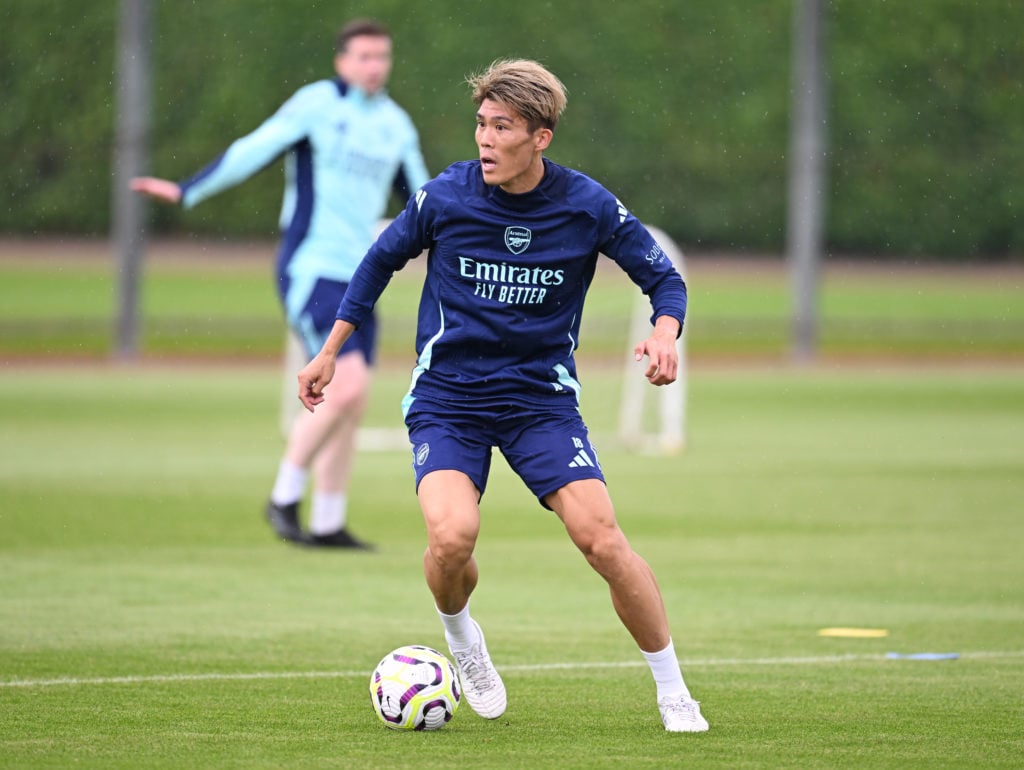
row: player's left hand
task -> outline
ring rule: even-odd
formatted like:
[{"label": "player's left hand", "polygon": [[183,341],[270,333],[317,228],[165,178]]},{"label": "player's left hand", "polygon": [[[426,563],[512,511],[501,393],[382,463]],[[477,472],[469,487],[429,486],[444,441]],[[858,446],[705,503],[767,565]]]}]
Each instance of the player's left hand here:
[{"label": "player's left hand", "polygon": [[679,362],[676,341],[679,325],[675,319],[660,317],[651,336],[634,347],[635,361],[640,362],[646,355],[649,362],[644,374],[651,384],[658,386],[670,384],[677,379]]}]

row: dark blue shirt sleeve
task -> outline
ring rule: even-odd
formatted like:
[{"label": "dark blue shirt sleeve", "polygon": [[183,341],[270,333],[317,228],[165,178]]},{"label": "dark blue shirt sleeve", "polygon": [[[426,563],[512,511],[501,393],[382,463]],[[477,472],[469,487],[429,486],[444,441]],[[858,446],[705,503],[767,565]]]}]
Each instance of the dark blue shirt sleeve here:
[{"label": "dark blue shirt sleeve", "polygon": [[680,334],[685,320],[687,304],[687,288],[684,280],[662,247],[636,217],[625,210],[621,203],[615,201],[616,212],[603,220],[613,223],[611,231],[600,250],[615,261],[650,300],[652,309],[651,322],[663,315],[673,317],[679,322]]}]

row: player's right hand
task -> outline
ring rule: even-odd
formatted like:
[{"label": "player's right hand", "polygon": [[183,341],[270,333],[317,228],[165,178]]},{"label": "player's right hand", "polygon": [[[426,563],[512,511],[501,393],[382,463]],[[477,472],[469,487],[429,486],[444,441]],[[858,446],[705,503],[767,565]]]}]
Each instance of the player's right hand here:
[{"label": "player's right hand", "polygon": [[135,177],[130,182],[130,188],[134,191],[142,193],[154,198],[169,203],[176,204],[181,201],[182,192],[180,186],[175,182],[169,180],[152,177]]},{"label": "player's right hand", "polygon": [[309,412],[313,412],[316,406],[324,401],[324,389],[329,383],[333,377],[335,368],[335,357],[318,355],[298,373],[298,398]]}]

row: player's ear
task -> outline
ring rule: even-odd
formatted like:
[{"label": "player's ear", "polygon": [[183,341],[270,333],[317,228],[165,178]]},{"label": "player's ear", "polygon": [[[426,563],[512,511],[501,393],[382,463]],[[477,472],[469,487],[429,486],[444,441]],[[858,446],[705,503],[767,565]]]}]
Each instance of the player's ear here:
[{"label": "player's ear", "polygon": [[551,142],[553,137],[553,131],[545,126],[535,131],[534,134],[535,150],[540,151],[547,149]]}]

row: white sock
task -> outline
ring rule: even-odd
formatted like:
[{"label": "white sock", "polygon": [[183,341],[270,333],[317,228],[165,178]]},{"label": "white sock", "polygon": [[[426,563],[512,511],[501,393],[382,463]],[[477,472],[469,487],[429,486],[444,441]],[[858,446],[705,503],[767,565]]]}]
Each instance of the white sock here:
[{"label": "white sock", "polygon": [[309,474],[308,470],[292,464],[286,460],[282,459],[271,495],[271,501],[277,505],[289,505],[300,500],[304,493]]},{"label": "white sock", "polygon": [[466,606],[458,613],[451,615],[446,614],[438,610],[439,615],[444,626],[446,641],[452,651],[463,651],[480,642],[480,634],[469,613],[469,602]]},{"label": "white sock", "polygon": [[657,698],[685,696],[691,697],[682,675],[671,638],[668,644],[663,650],[656,652],[649,652],[641,651],[649,665],[657,687]]},{"label": "white sock", "polygon": [[347,496],[342,493],[327,493],[318,491],[313,494],[309,526],[310,532],[315,535],[324,535],[336,532],[344,527],[346,519]]}]

